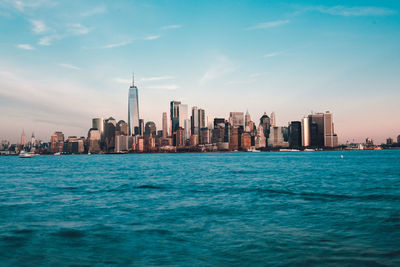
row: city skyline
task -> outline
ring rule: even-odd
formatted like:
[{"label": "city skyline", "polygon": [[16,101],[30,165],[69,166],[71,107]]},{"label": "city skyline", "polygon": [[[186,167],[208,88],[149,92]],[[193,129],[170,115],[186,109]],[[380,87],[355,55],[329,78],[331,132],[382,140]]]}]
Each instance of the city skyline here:
[{"label": "city skyline", "polygon": [[[286,126],[289,121],[300,120],[312,111],[333,111],[335,115],[335,129],[339,136],[339,143],[350,141],[360,142],[369,137],[382,144],[388,137],[395,138],[400,131],[397,102],[399,78],[395,75],[400,66],[399,39],[399,6],[396,2],[365,1],[362,6],[356,1],[347,2],[345,7],[329,0],[322,6],[303,1],[294,3],[262,3],[224,2],[216,4],[209,2],[196,3],[138,2],[131,4],[123,2],[91,2],[79,3],[79,7],[65,2],[31,1],[1,1],[0,6],[1,34],[0,75],[0,123],[8,127],[2,127],[0,139],[18,142],[23,129],[28,137],[33,131],[38,139],[49,140],[52,132],[60,130],[67,135],[87,135],[87,122],[96,117],[113,117],[127,121],[126,89],[131,83],[129,76],[133,69],[138,78],[140,115],[144,122],[153,121],[161,129],[162,113],[169,112],[169,102],[174,99],[188,105],[188,114],[193,106],[206,109],[206,116],[227,118],[230,112],[248,112],[255,117],[276,112],[277,125]],[[131,18],[128,24],[123,18]]]}]

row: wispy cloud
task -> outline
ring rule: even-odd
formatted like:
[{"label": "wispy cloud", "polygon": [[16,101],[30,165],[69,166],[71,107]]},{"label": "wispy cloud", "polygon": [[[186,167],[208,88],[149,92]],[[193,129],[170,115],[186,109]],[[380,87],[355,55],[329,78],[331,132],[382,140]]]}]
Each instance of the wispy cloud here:
[{"label": "wispy cloud", "polygon": [[150,35],[148,36],[147,36],[143,39],[146,40],[155,40],[161,37],[160,35]]},{"label": "wispy cloud", "polygon": [[83,35],[89,33],[91,29],[79,23],[74,23],[76,24],[69,24],[68,27],[68,31],[73,34],[78,35]]},{"label": "wispy cloud", "polygon": [[247,30],[262,29],[277,27],[283,25],[287,24],[291,21],[289,20],[276,20],[278,21],[273,21],[260,23],[253,26],[247,28]]},{"label": "wispy cloud", "polygon": [[155,77],[151,77],[143,78],[139,79],[142,81],[153,81],[168,80],[174,79],[174,77],[172,76],[157,76]]},{"label": "wispy cloud", "polygon": [[345,16],[385,16],[392,15],[397,13],[396,11],[388,8],[380,7],[364,6],[366,7],[355,7],[335,6],[331,7],[321,6],[315,6],[313,7],[308,7],[307,6],[306,11],[317,11],[323,13],[332,15]]},{"label": "wispy cloud", "polygon": [[163,85],[159,85],[147,86],[144,88],[148,89],[163,90],[176,90],[180,88],[178,85],[174,84],[167,84]]},{"label": "wispy cloud", "polygon": [[58,40],[62,39],[62,37],[58,35],[48,35],[50,36],[46,36],[41,38],[40,39],[38,43],[39,45],[46,46],[50,46],[54,40]]},{"label": "wispy cloud", "polygon": [[93,16],[99,14],[103,14],[107,12],[107,8],[106,7],[102,5],[103,6],[99,6],[92,8],[91,9],[86,11],[82,13],[81,14],[82,17],[86,17]]},{"label": "wispy cloud", "polygon": [[34,29],[32,29],[34,33],[38,34],[42,34],[46,32],[47,30],[48,32],[48,28],[44,22],[40,20],[33,20],[31,21],[33,28]]},{"label": "wispy cloud", "polygon": [[132,82],[132,80],[121,78],[118,77],[113,80],[116,82],[122,84],[131,84]]},{"label": "wispy cloud", "polygon": [[162,27],[161,28],[161,29],[165,30],[172,29],[176,29],[181,28],[184,26],[182,25],[167,25]]},{"label": "wispy cloud", "polygon": [[106,45],[102,46],[101,48],[107,49],[112,48],[118,47],[125,46],[133,42],[131,41],[124,41],[122,42],[117,43],[113,43]]},{"label": "wispy cloud", "polygon": [[65,63],[61,63],[58,65],[64,68],[75,70],[80,70],[82,69],[74,65]]},{"label": "wispy cloud", "polygon": [[266,54],[262,57],[267,58],[278,56],[284,53],[281,51],[279,52],[275,52]]},{"label": "wispy cloud", "polygon": [[28,50],[33,50],[36,49],[32,46],[28,44],[18,44],[17,47],[21,49]]},{"label": "wispy cloud", "polygon": [[204,84],[210,81],[215,79],[232,72],[237,69],[237,66],[230,61],[227,57],[223,56],[219,56],[214,64],[208,68],[204,74],[202,76],[200,80],[200,84]]}]

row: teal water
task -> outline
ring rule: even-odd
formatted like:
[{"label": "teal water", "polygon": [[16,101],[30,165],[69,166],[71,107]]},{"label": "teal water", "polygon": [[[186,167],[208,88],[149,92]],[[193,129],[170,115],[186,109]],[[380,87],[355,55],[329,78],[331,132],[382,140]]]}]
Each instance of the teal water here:
[{"label": "teal water", "polygon": [[350,151],[345,152],[233,153],[105,155],[38,156],[31,159],[21,159],[17,157],[0,157],[0,266],[77,265],[168,265],[179,266],[310,265],[400,265],[400,151]]}]

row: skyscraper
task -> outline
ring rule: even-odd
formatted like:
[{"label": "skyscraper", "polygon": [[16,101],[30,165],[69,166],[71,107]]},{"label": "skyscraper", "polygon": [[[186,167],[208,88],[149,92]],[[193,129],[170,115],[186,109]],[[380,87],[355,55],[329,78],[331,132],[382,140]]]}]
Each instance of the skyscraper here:
[{"label": "skyscraper", "polygon": [[244,128],[245,125],[244,120],[244,116],[243,112],[230,112],[229,122],[230,122],[233,127],[237,127],[242,126]]},{"label": "skyscraper", "polygon": [[24,146],[26,145],[26,136],[24,132],[24,129],[21,135],[21,145]]},{"label": "skyscraper", "polygon": [[104,136],[104,122],[103,118],[93,118],[92,121],[92,128],[97,129],[99,130],[100,134],[100,139],[103,140]]},{"label": "skyscraper", "polygon": [[162,120],[162,124],[163,138],[167,138],[168,134],[167,116],[167,113],[165,112],[163,112]]},{"label": "skyscraper", "polygon": [[336,147],[338,144],[338,138],[336,134],[334,133],[333,114],[330,112],[328,111],[324,113],[324,146],[327,147]]},{"label": "skyscraper", "polygon": [[128,106],[128,121],[129,135],[134,135],[139,134],[139,116],[138,95],[138,89],[134,84],[134,78],[133,76],[132,84],[129,89]]},{"label": "skyscraper", "polygon": [[310,130],[309,119],[308,117],[304,117],[301,122],[302,138],[302,146],[304,147],[308,147],[310,144]]},{"label": "skyscraper", "polygon": [[191,125],[191,132],[193,136],[194,134],[199,136],[200,135],[199,118],[199,114],[198,109],[195,105],[194,107],[192,107]]},{"label": "skyscraper", "polygon": [[272,112],[270,116],[270,121],[271,127],[277,126],[276,125],[276,117],[275,112]]},{"label": "skyscraper", "polygon": [[179,101],[171,101],[170,104],[170,110],[171,128],[171,135],[175,132],[176,132],[180,125],[179,126],[180,120],[179,122],[180,110],[181,102]]}]

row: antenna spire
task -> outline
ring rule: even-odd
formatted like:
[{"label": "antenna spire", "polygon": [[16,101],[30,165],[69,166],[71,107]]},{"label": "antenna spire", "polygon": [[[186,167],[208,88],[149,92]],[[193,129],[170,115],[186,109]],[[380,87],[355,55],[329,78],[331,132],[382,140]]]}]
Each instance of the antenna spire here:
[{"label": "antenna spire", "polygon": [[132,74],[132,87],[134,87],[134,71]]}]

